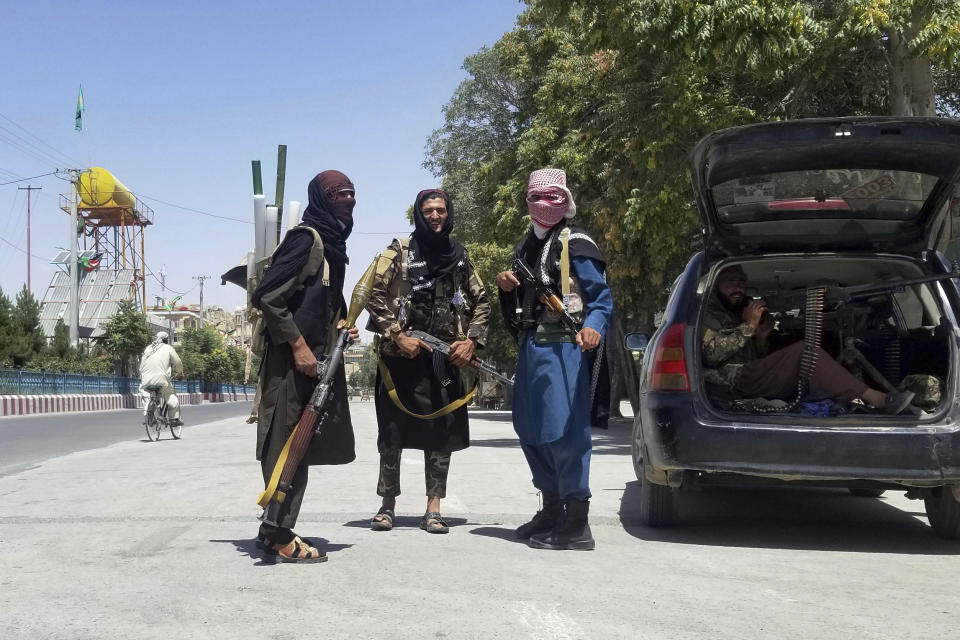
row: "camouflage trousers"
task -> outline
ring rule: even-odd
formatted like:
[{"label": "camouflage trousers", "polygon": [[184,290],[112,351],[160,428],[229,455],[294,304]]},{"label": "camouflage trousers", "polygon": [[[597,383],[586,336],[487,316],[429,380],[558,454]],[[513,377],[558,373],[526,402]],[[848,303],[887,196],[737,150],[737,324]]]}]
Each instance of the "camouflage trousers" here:
[{"label": "camouflage trousers", "polygon": [[[426,497],[446,498],[446,487],[451,457],[450,453],[424,451],[426,493]],[[402,450],[394,450],[381,454],[379,478],[377,488],[377,494],[382,497],[395,497],[400,495],[400,467]]]}]

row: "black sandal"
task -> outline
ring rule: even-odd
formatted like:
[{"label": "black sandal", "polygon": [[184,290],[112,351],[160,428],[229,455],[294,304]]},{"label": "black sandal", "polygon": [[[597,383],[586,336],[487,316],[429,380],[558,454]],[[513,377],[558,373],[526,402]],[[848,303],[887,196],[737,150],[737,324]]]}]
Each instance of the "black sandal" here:
[{"label": "black sandal", "polygon": [[437,512],[426,512],[420,522],[420,528],[430,533],[441,534],[449,533],[449,527],[446,522],[442,519],[441,513]]},{"label": "black sandal", "polygon": [[394,508],[381,507],[371,521],[371,529],[377,531],[390,531],[393,527],[395,517]]}]

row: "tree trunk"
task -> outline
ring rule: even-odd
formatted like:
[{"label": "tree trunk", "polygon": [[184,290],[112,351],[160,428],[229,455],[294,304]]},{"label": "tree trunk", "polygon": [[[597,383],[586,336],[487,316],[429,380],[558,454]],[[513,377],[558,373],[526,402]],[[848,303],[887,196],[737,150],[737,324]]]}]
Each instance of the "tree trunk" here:
[{"label": "tree trunk", "polygon": [[917,33],[930,19],[930,7],[919,2],[913,7],[911,22],[900,31],[893,29],[888,33],[890,97],[890,114],[896,116],[936,116],[936,110],[931,61],[925,57],[912,57],[908,49],[911,41]]},{"label": "tree trunk", "polygon": [[606,346],[605,353],[609,367],[610,377],[610,399],[609,414],[611,418],[616,417],[618,418],[623,417],[620,408],[620,403],[625,394],[625,385],[623,368],[619,358],[617,352],[621,347],[616,342],[616,330],[614,324],[613,338],[605,341]]},{"label": "tree trunk", "polygon": [[638,381],[633,361],[631,356],[623,346],[624,331],[619,318],[616,318],[614,324],[616,330],[615,335],[616,340],[615,351],[618,355],[618,360],[620,368],[623,373],[623,379],[634,414],[639,410],[639,396]]}]

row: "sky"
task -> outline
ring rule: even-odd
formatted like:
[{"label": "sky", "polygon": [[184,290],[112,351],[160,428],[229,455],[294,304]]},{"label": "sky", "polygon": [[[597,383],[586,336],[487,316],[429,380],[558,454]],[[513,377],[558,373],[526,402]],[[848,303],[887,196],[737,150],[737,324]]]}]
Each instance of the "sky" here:
[{"label": "sky", "polygon": [[[262,161],[264,193],[269,204],[275,196],[277,145],[287,144],[285,200],[306,201],[306,185],[319,170],[338,169],[349,175],[356,187],[355,227],[349,241],[345,296],[370,262],[393,238],[411,232],[404,214],[418,191],[440,182],[422,167],[427,136],[444,123],[442,109],[465,76],[463,60],[511,30],[524,5],[517,0],[399,1],[292,1],[273,4],[233,1],[143,3],[127,1],[68,3],[39,0],[5,2],[0,101],[0,183],[30,179],[0,186],[0,288],[12,298],[26,281],[27,192],[17,187],[43,187],[31,193],[31,290],[41,300],[56,268],[48,262],[68,242],[69,216],[58,208],[58,194],[69,192],[69,183],[52,175],[32,178],[58,169],[103,166],[154,210],[154,223],[145,234],[147,267],[156,277],[165,272],[169,297],[183,292],[182,304],[199,303],[198,276],[212,276],[203,285],[204,304],[232,309],[245,302],[245,292],[234,284],[221,285],[219,277],[253,248],[252,160]],[[86,109],[81,132],[74,129],[74,113],[81,84]],[[148,305],[162,292],[158,279],[147,275]]]}]

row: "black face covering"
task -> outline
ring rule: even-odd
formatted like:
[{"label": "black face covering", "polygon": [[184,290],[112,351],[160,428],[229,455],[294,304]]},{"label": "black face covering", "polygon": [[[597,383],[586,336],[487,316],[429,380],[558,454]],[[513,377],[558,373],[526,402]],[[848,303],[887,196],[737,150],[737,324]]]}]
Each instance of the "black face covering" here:
[{"label": "black face covering", "polygon": [[[348,261],[346,253],[346,240],[352,229],[353,224],[352,213],[355,202],[354,197],[336,199],[337,190],[354,189],[352,182],[342,172],[331,170],[322,172],[312,179],[308,187],[308,204],[302,216],[302,223],[316,229],[323,241],[325,258],[334,269],[343,270]],[[261,297],[301,271],[308,260],[313,241],[312,236],[301,231],[285,237],[263,279],[251,298],[252,305],[259,308]]]},{"label": "black face covering", "polygon": [[352,229],[353,223],[352,213],[356,202],[354,197],[338,196],[338,192],[345,189],[354,190],[354,186],[347,176],[336,170],[327,170],[317,175],[308,186],[308,205],[304,211],[302,222],[316,228],[323,240],[325,256],[329,259],[344,264],[348,262],[345,242]]},{"label": "black face covering", "polygon": [[[432,189],[419,192],[417,196],[414,207],[414,219],[415,229],[413,233],[413,240],[419,253],[427,261],[427,268],[431,276],[444,275],[451,272],[463,258],[464,250],[461,244],[450,239],[449,236],[453,228],[453,217],[452,202],[446,193],[437,189]],[[447,209],[447,219],[439,232],[435,232],[427,223],[423,214],[422,207],[425,200],[442,196]]]}]

